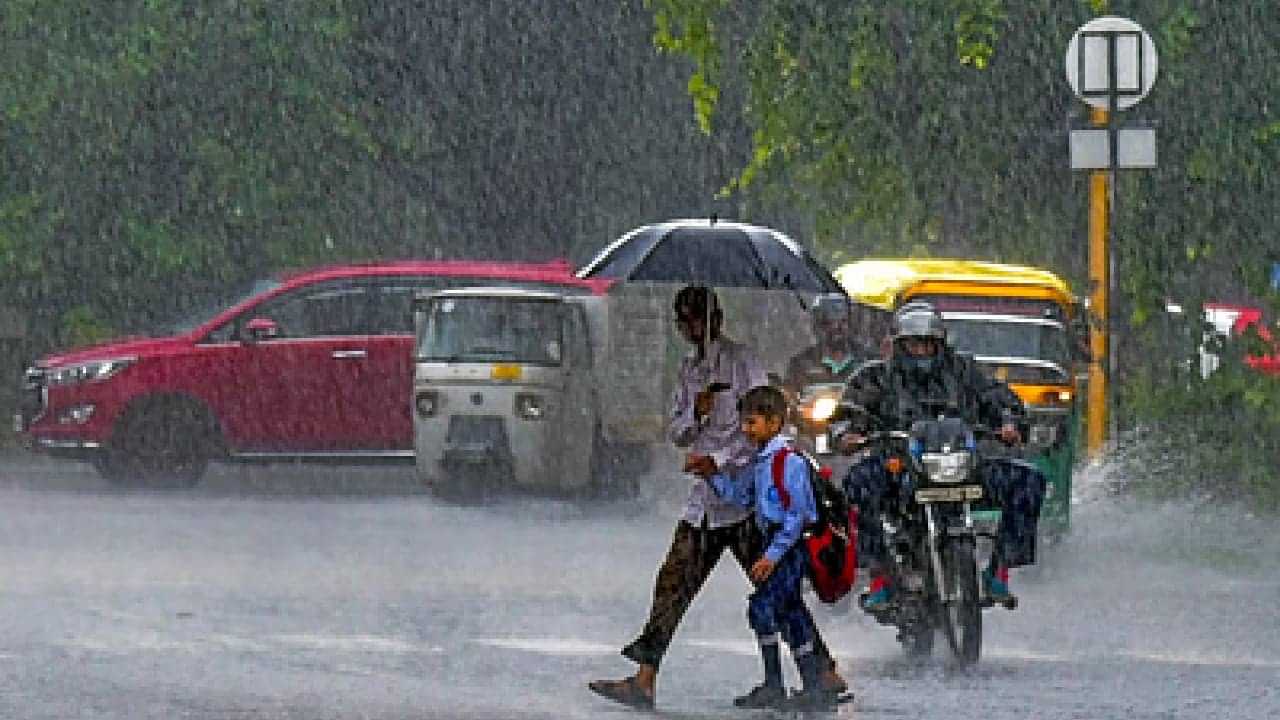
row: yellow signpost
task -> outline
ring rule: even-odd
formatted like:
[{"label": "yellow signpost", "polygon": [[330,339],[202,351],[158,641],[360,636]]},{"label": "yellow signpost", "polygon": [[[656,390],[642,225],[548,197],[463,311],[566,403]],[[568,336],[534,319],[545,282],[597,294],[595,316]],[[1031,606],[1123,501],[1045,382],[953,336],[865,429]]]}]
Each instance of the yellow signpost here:
[{"label": "yellow signpost", "polygon": [[[1108,243],[1109,197],[1110,170],[1095,170],[1090,173],[1089,196],[1090,200],[1088,229],[1089,235],[1090,312],[1094,319],[1090,324],[1090,356],[1087,413],[1086,450],[1090,458],[1096,457],[1105,449],[1108,423],[1108,368],[1104,365],[1109,357],[1109,319],[1110,257]],[[1108,122],[1108,110],[1094,107],[1091,113],[1092,124],[1104,128]]]},{"label": "yellow signpost", "polygon": [[1068,46],[1066,57],[1067,77],[1074,93],[1091,107],[1090,128],[1070,132],[1071,168],[1090,171],[1089,206],[1090,340],[1090,358],[1086,440],[1088,457],[1097,459],[1108,447],[1110,386],[1113,382],[1113,348],[1109,309],[1112,270],[1109,243],[1110,224],[1117,169],[1155,168],[1155,130],[1150,128],[1118,128],[1113,114],[1136,104],[1148,94],[1155,80],[1158,66],[1156,49],[1150,36],[1135,21],[1109,15],[1091,20],[1076,31]]}]

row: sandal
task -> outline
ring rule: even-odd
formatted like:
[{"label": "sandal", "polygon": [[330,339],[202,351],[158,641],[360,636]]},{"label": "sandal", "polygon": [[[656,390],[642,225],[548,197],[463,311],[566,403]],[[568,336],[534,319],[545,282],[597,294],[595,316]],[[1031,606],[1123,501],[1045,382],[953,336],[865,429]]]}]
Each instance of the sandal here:
[{"label": "sandal", "polygon": [[639,687],[633,676],[618,681],[600,680],[589,682],[588,686],[590,690],[603,697],[626,706],[641,710],[654,710],[654,697]]},{"label": "sandal", "polygon": [[826,672],[822,674],[821,681],[823,690],[838,696],[846,694],[849,689],[848,683],[843,677],[839,675],[834,665]]}]

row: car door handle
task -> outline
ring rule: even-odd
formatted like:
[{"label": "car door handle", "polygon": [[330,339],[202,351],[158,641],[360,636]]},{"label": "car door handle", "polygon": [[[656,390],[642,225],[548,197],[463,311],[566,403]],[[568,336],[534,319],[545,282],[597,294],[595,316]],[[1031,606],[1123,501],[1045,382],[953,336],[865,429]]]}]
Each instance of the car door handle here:
[{"label": "car door handle", "polygon": [[356,359],[365,358],[367,354],[366,350],[360,349],[354,350],[337,350],[332,352],[331,357],[335,359]]}]

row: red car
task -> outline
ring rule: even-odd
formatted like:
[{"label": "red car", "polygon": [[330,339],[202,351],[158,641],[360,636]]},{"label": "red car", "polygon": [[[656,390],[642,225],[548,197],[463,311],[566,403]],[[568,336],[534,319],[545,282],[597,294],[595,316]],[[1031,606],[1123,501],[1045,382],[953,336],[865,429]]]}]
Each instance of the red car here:
[{"label": "red car", "polygon": [[237,299],[163,337],[125,339],[44,357],[27,370],[17,427],[33,448],[55,455],[90,460],[109,481],[183,486],[197,483],[211,459],[268,461],[310,459],[346,461],[412,460],[412,308],[414,293],[474,285],[511,285],[574,292],[598,291],[601,281],[576,279],[566,262],[531,264],[455,261],[408,261],[324,268],[256,283]]}]

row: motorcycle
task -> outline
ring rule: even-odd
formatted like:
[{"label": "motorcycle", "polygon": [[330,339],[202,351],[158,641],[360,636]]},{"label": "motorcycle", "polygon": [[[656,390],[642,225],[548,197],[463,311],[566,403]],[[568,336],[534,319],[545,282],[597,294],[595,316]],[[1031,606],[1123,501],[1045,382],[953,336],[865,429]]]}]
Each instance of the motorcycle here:
[{"label": "motorcycle", "polygon": [[[890,580],[897,592],[889,605],[868,612],[880,623],[897,627],[899,640],[909,656],[924,657],[932,653],[935,631],[941,631],[956,660],[963,666],[978,661],[982,642],[982,610],[995,605],[980,589],[978,570],[979,541],[995,539],[995,527],[977,519],[971,506],[982,498],[985,491],[977,475],[981,460],[977,440],[985,431],[956,418],[941,416],[915,422],[908,431],[883,431],[866,434],[864,447],[879,447],[896,491],[887,492],[880,509]],[[1009,609],[1016,607],[1016,598],[1011,597],[1002,604]]]}]

